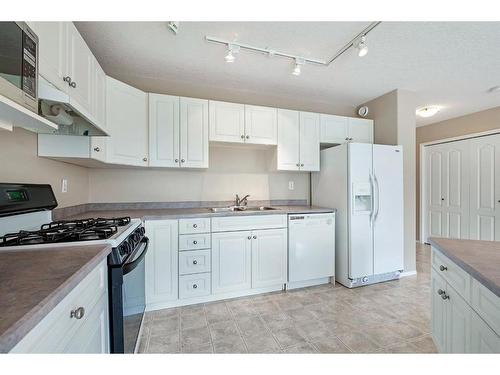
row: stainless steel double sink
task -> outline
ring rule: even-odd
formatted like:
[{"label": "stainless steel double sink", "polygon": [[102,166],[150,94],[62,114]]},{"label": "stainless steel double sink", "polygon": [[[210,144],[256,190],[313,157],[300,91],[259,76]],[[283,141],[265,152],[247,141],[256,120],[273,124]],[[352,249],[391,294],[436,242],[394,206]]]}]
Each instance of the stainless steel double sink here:
[{"label": "stainless steel double sink", "polygon": [[249,212],[262,211],[277,210],[277,208],[265,206],[230,206],[228,207],[217,207],[211,208],[211,211],[215,213],[220,212],[240,212],[247,211]]}]

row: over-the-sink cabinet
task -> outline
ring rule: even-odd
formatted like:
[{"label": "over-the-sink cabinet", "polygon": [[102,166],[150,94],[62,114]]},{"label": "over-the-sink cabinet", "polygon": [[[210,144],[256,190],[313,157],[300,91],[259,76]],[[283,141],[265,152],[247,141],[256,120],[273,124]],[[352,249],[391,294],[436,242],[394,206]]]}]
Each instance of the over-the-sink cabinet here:
[{"label": "over-the-sink cabinet", "polygon": [[148,124],[147,101],[147,94],[144,92],[115,79],[107,76],[106,85],[106,106],[107,130],[111,136],[105,138],[106,142],[106,161],[109,163],[140,166],[148,166]]},{"label": "over-the-sink cabinet", "polygon": [[156,94],[149,94],[149,136],[150,166],[200,168],[208,168],[208,100],[188,98]]},{"label": "over-the-sink cabinet", "polygon": [[348,142],[367,143],[373,143],[373,120],[340,116],[325,114],[320,114],[320,142],[326,144],[340,144]]},{"label": "over-the-sink cabinet", "polygon": [[210,141],[255,144],[276,145],[277,141],[277,109],[275,108],[216,101],[209,101],[210,119]]},{"label": "over-the-sink cabinet", "polygon": [[286,170],[319,171],[320,165],[320,148],[319,129],[320,115],[316,113],[292,111],[292,110],[278,109],[278,135],[277,158],[277,170]]}]

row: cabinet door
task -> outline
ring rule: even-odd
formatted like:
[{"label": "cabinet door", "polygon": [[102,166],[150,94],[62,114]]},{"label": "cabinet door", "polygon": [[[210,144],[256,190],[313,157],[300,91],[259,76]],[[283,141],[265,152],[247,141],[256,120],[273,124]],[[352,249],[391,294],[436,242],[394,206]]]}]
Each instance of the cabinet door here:
[{"label": "cabinet door", "polygon": [[251,288],[251,231],[242,231],[238,232],[212,233],[212,290],[214,294],[244,290]]},{"label": "cabinet door", "polygon": [[245,125],[244,118],[245,112],[243,104],[213,101],[209,101],[210,125],[210,141],[231,142],[243,143],[245,138]]},{"label": "cabinet door", "polygon": [[66,30],[68,26],[68,22],[29,22],[29,25],[37,35],[39,39],[39,74],[59,89],[65,92],[69,92],[69,84],[62,79],[67,75],[67,35]]},{"label": "cabinet door", "polygon": [[[93,93],[92,89],[93,71],[93,61],[94,57],[80,34],[72,22],[67,23],[67,62],[68,66],[67,68],[68,74],[72,81],[68,92],[74,105],[85,114],[89,115],[92,111],[92,101]],[[75,105],[74,101],[79,104]]]},{"label": "cabinet door", "polygon": [[349,118],[349,135],[350,141],[360,143],[373,143],[373,120],[364,119],[358,118]]},{"label": "cabinet door", "polygon": [[432,269],[431,272],[431,302],[432,336],[438,352],[442,353],[447,351],[446,338],[446,301],[442,299],[439,291],[446,291],[446,281]]},{"label": "cabinet door", "polygon": [[299,135],[300,143],[300,170],[307,171],[320,171],[320,151],[319,128],[319,113],[300,112],[300,137]]},{"label": "cabinet door", "polygon": [[287,279],[287,229],[275,229],[255,231],[252,232],[252,288],[258,288],[277,285],[286,283]]},{"label": "cabinet door", "polygon": [[348,128],[349,126],[347,117],[333,115],[321,114],[320,117],[320,143],[337,144],[344,143],[348,141]]},{"label": "cabinet door", "polygon": [[276,145],[277,143],[277,109],[275,108],[257,106],[245,105],[245,134],[246,136],[245,143],[257,144]]},{"label": "cabinet door", "polygon": [[106,129],[106,75],[105,73],[95,58],[93,64],[93,72],[94,76],[93,83],[93,98],[92,113],[97,124],[99,126],[103,129]]},{"label": "cabinet door", "polygon": [[146,236],[150,239],[149,248],[146,257],[146,305],[156,304],[178,299],[178,220],[156,220],[154,221],[146,221],[145,225],[146,231]]},{"label": "cabinet door", "polygon": [[299,112],[291,110],[279,109],[277,110],[278,118],[278,133],[277,156],[277,170],[299,170],[300,166],[299,157],[299,137],[300,131]]},{"label": "cabinet door", "polygon": [[110,135],[107,144],[107,158],[109,163],[142,166],[148,166],[148,127],[147,104],[147,94],[140,90],[136,89],[113,78],[107,77],[106,84],[106,117],[107,129]]},{"label": "cabinet door", "polygon": [[149,163],[150,166],[168,167],[180,167],[180,147],[179,143],[180,139],[179,112],[180,99],[176,96],[153,94],[149,94],[149,154],[150,158]]},{"label": "cabinet door", "polygon": [[470,342],[472,309],[454,289],[448,285],[446,291],[449,298],[445,300],[446,308],[446,321],[447,353],[465,353],[470,352],[471,345]]},{"label": "cabinet door", "polygon": [[500,134],[491,136],[475,138],[470,140],[470,235],[470,239],[496,241],[500,240]]},{"label": "cabinet door", "polygon": [[208,168],[209,164],[208,135],[208,100],[188,98],[180,98],[180,157],[181,167],[194,168]]},{"label": "cabinet door", "polygon": [[500,337],[473,311],[471,318],[472,323],[471,326],[471,348],[470,352],[475,353],[500,353]]}]

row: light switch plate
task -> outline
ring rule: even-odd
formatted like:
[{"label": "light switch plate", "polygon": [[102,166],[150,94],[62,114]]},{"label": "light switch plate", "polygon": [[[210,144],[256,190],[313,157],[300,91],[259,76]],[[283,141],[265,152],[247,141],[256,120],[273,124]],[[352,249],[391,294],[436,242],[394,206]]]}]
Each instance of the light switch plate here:
[{"label": "light switch plate", "polygon": [[294,190],[294,181],[289,181],[288,184],[288,189],[290,190]]},{"label": "light switch plate", "polygon": [[61,189],[62,193],[66,193],[68,190],[68,188],[67,179],[62,179],[61,184]]}]

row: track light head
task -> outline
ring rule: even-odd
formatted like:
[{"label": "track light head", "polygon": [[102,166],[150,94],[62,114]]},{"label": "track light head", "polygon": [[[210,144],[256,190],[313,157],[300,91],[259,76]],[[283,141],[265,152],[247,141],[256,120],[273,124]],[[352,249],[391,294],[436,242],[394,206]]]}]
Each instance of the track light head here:
[{"label": "track light head", "polygon": [[301,74],[301,66],[305,64],[305,60],[304,59],[296,58],[295,60],[295,64],[294,68],[292,72],[293,75],[298,76]]},{"label": "track light head", "polygon": [[239,46],[231,44],[228,44],[227,55],[226,53],[225,60],[226,62],[231,63],[235,61],[235,57],[234,54],[238,53],[240,48]]},{"label": "track light head", "polygon": [[357,53],[359,57],[363,57],[363,56],[367,55],[368,51],[368,47],[366,43],[366,36],[364,35],[363,34],[355,44],[355,46],[357,49],[358,50]]},{"label": "track light head", "polygon": [[167,23],[169,29],[176,35],[177,35],[179,28],[179,21],[169,21],[168,24]]}]

